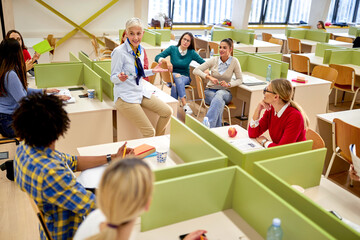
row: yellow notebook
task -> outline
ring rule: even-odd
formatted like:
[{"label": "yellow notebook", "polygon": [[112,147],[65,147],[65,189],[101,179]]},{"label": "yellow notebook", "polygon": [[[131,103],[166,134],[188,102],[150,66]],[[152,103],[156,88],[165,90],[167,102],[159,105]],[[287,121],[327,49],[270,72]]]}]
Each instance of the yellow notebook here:
[{"label": "yellow notebook", "polygon": [[155,148],[155,147],[145,144],[143,144],[139,146],[135,148],[134,147],[134,152],[137,157],[142,158],[143,158],[151,154],[152,153],[154,153],[156,149]]}]

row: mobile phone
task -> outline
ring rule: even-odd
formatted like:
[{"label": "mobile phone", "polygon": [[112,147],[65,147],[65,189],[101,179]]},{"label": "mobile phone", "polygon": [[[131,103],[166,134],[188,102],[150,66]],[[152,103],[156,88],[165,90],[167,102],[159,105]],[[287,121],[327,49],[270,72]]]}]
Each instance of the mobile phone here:
[{"label": "mobile phone", "polygon": [[84,94],[83,95],[79,95],[79,98],[87,98],[88,96]]},{"label": "mobile phone", "polygon": [[68,88],[69,91],[73,91],[84,90],[84,88],[82,87],[75,87],[73,88]]},{"label": "mobile phone", "polygon": [[[186,237],[189,233],[188,234],[184,234],[179,236],[179,239],[182,240]],[[206,235],[204,234],[201,235],[204,237],[206,237]]]}]

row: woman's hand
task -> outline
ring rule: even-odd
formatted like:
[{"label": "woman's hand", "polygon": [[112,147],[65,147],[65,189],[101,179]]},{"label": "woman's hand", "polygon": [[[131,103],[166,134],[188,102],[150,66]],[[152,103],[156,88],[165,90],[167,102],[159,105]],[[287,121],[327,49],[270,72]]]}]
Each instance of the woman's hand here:
[{"label": "woman's hand", "polygon": [[[127,143],[126,141],[118,150],[116,154],[115,153],[115,158],[118,159],[123,158],[124,154],[124,149],[126,152],[125,153],[125,157],[130,155],[134,155],[134,149],[132,148],[127,148],[126,145]],[[126,151],[125,148],[125,146],[126,147]]]},{"label": "woman's hand", "polygon": [[28,71],[32,69],[33,68],[33,64],[34,64],[32,60],[30,59],[25,62],[26,67],[26,71]]},{"label": "woman's hand", "polygon": [[219,81],[215,78],[209,75],[207,75],[207,77],[213,84],[218,85],[219,83]]},{"label": "woman's hand", "polygon": [[128,79],[128,75],[127,75],[123,72],[122,72],[117,75],[121,82],[122,81],[123,82],[127,80]]},{"label": "woman's hand", "polygon": [[173,66],[171,62],[165,59],[162,59],[161,63],[167,63],[168,69],[169,72],[173,72]]},{"label": "woman's hand", "polygon": [[224,81],[221,81],[220,84],[222,87],[229,87],[228,83]]},{"label": "woman's hand", "polygon": [[271,108],[270,104],[269,104],[265,102],[264,101],[263,99],[260,103],[259,101],[258,108],[260,112],[262,109],[268,110],[272,109]]},{"label": "woman's hand", "polygon": [[61,91],[57,89],[56,89],[47,89],[43,92],[46,94],[57,93]]},{"label": "woman's hand", "polygon": [[163,69],[161,66],[161,64],[159,64],[154,68],[152,70],[153,73],[166,72],[169,70],[167,69]]},{"label": "woman's hand", "polygon": [[56,95],[57,97],[63,101],[66,101],[70,99],[71,97],[70,96],[62,95]]},{"label": "woman's hand", "polygon": [[264,139],[267,141],[269,140],[267,138],[263,136],[260,136],[256,138],[257,142],[263,146],[263,143],[262,143]]},{"label": "woman's hand", "polygon": [[[199,240],[201,239],[201,235],[206,233],[208,231],[204,230],[197,230],[195,231],[190,233],[183,239],[186,240]],[[202,237],[203,240],[207,240],[207,238],[206,237]]]},{"label": "woman's hand", "polygon": [[40,54],[36,52],[35,52],[32,58],[33,63],[34,62],[36,61],[40,58]]}]

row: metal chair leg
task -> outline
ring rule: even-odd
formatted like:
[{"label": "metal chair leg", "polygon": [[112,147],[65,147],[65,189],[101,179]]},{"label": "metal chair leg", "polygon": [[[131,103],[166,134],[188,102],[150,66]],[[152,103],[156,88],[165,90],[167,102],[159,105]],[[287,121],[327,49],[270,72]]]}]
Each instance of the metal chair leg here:
[{"label": "metal chair leg", "polygon": [[336,154],[334,151],[333,154],[329,163],[325,176],[325,178],[328,178],[329,174],[335,158]]}]

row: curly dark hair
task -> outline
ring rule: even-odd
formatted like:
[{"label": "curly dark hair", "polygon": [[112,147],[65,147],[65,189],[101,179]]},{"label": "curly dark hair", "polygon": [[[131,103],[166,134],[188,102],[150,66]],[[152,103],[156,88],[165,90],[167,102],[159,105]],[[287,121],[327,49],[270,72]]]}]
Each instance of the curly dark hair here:
[{"label": "curly dark hair", "polygon": [[64,108],[63,109],[64,104],[58,97],[44,94],[34,94],[23,98],[20,102],[20,107],[13,113],[13,126],[16,136],[25,141],[25,144],[34,147],[48,147],[61,136],[66,132],[70,124],[70,120]]}]

